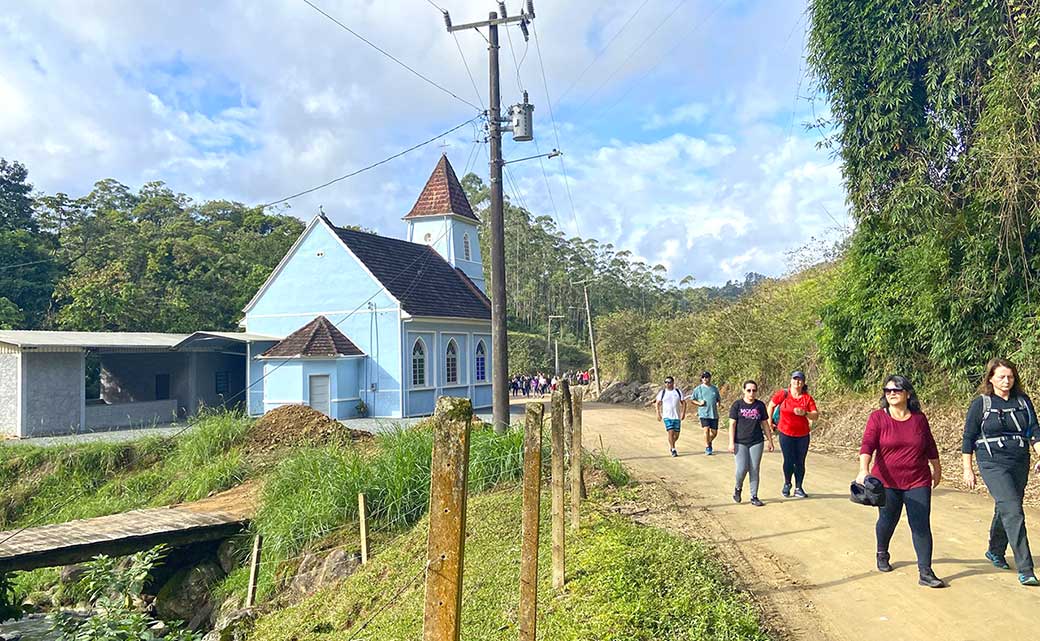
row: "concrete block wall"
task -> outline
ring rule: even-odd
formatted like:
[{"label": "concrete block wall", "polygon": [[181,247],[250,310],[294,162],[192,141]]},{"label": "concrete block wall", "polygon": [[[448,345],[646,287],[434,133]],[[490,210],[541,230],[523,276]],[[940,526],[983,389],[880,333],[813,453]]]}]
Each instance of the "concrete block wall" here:
[{"label": "concrete block wall", "polygon": [[83,420],[85,386],[83,353],[42,353],[22,352],[25,408],[24,412],[25,420],[21,430],[23,438],[78,432]]},{"label": "concrete block wall", "polygon": [[19,416],[20,412],[18,379],[20,375],[19,362],[20,354],[0,354],[0,436],[19,436]]}]

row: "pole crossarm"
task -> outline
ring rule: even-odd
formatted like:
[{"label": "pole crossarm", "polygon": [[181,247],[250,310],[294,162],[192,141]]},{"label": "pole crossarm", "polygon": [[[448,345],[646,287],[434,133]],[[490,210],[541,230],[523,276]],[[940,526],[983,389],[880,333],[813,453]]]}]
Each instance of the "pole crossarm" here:
[{"label": "pole crossarm", "polygon": [[450,25],[447,29],[449,33],[473,29],[477,29],[488,26],[521,22],[532,18],[524,14],[519,15],[492,19],[483,21],[468,23],[457,25]]}]

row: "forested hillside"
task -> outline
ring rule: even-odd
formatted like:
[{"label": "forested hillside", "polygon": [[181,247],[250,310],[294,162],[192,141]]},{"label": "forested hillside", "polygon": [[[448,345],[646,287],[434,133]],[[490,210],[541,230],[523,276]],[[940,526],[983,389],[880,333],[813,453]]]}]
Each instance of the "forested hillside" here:
[{"label": "forested hillside", "polygon": [[148,183],[135,192],[113,179],[99,181],[89,194],[75,199],[63,194],[33,196],[25,166],[0,159],[0,328],[54,328],[71,330],[189,332],[201,329],[234,329],[242,309],[304,227],[295,217],[265,213],[262,209],[228,201],[195,202],[159,182]]}]

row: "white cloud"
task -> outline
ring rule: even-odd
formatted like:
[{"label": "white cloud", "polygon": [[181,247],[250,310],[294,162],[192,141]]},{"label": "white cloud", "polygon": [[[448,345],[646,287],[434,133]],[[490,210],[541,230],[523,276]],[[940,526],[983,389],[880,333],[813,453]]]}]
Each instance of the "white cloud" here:
[{"label": "white cloud", "polygon": [[668,127],[670,128],[678,125],[687,123],[696,124],[703,122],[708,114],[709,110],[708,106],[702,103],[689,103],[675,108],[665,115],[654,113],[644,125],[644,129],[651,130],[656,130]]},{"label": "white cloud", "polygon": [[[0,18],[0,137],[3,156],[25,162],[38,190],[80,195],[108,176],[134,187],[154,179],[197,198],[230,198],[252,203],[271,201],[355,170],[470,118],[476,111],[401,69],[305,5],[295,1],[253,3],[240,0],[211,4],[113,2],[97,4],[63,1],[13,4]],[[841,219],[840,170],[802,134],[792,118],[801,64],[797,30],[804,7],[798,3],[754,3],[732,7],[709,0],[691,0],[632,56],[632,52],[674,6],[672,0],[651,0],[578,83],[573,82],[635,10],[631,2],[584,0],[550,4],[542,0],[535,25],[550,87],[578,225],[574,224],[560,160],[532,162],[509,165],[524,202],[539,214],[553,213],[547,190],[551,187],[557,221],[568,234],[578,231],[668,266],[674,279],[692,272],[701,282],[722,282],[746,269],[780,274],[783,250],[833,225],[822,208]],[[439,14],[423,2],[322,1],[322,8],[467,101],[478,102],[452,37],[444,32]],[[292,203],[291,211],[307,219],[321,204],[333,219],[401,235],[400,217],[411,205],[442,149],[432,146]],[[556,145],[534,43],[526,46],[516,31],[511,43],[523,63],[518,84],[508,39],[502,36],[503,105],[518,101],[522,85],[536,106],[536,133],[542,153]],[[469,126],[447,137],[448,152],[460,176],[468,164],[486,178],[487,160]],[[474,33],[457,34],[482,98],[486,100],[486,44]],[[457,22],[486,16],[489,6],[485,0],[441,0]],[[532,146],[506,143],[507,158],[533,154]]]}]

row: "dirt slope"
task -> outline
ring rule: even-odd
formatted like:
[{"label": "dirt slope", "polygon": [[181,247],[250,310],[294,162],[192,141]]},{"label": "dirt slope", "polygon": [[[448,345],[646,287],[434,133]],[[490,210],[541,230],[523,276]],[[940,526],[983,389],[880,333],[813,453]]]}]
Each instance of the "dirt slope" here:
[{"label": "dirt slope", "polygon": [[[779,452],[764,455],[761,497],[768,505],[761,508],[732,503],[733,459],[725,450],[729,435],[721,431],[716,456],[704,457],[702,430],[688,420],[679,443],[680,458],[669,457],[663,429],[649,412],[629,407],[588,403],[583,410],[585,447],[598,447],[600,441],[641,480],[658,483],[672,495],[678,507],[666,525],[717,542],[721,553],[733,561],[741,578],[760,599],[768,615],[780,618],[793,639],[943,641],[1031,638],[1040,589],[1019,587],[1015,572],[996,570],[983,557],[993,505],[989,498],[939,487],[933,499],[934,570],[950,584],[945,590],[932,590],[917,585],[916,566],[907,525],[901,522],[891,545],[895,572],[884,576],[874,569],[874,526],[876,511],[847,501],[848,484],[857,469],[854,462],[810,451],[806,484],[808,500],[784,499],[778,494],[782,482]],[[1040,510],[1026,509],[1036,551],[1040,553]]]}]

